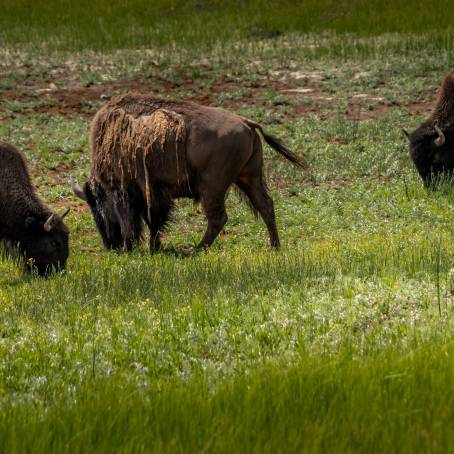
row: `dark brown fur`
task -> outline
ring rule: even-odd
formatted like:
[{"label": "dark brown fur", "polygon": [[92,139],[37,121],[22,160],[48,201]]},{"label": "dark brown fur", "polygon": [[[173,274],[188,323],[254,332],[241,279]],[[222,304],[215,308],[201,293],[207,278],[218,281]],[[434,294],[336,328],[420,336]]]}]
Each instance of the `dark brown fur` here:
[{"label": "dark brown fur", "polygon": [[[408,137],[410,144],[410,156],[425,185],[428,186],[437,180],[444,176],[452,176],[454,169],[454,73],[450,73],[445,79],[441,87],[439,96],[432,115],[415,130]],[[438,146],[436,141],[439,137],[436,127],[440,128],[445,137],[445,143]]]},{"label": "dark brown fur", "polygon": [[454,124],[454,73],[452,73],[447,76],[443,82],[434,111],[431,117],[431,121],[434,123],[437,122],[439,126],[443,128],[447,124]]},{"label": "dark brown fur", "polygon": [[[37,268],[38,272],[45,276],[54,269],[64,268],[68,255],[68,230],[58,215],[50,211],[39,199],[31,182],[26,163],[22,155],[14,146],[0,141],[0,240],[16,247],[29,265]],[[44,224],[53,213],[56,220],[50,233],[45,231]]]}]

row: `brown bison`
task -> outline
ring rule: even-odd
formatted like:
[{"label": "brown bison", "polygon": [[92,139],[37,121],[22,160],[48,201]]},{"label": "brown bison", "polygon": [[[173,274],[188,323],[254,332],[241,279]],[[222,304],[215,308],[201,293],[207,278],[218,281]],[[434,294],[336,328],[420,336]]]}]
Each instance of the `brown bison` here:
[{"label": "brown bison", "polygon": [[430,118],[425,121],[414,131],[410,134],[406,133],[410,143],[410,155],[426,187],[442,176],[452,176],[454,167],[454,73],[450,73],[444,80],[435,109]]},{"label": "brown bison", "polygon": [[184,197],[200,201],[207,217],[208,227],[197,248],[210,246],[226,223],[225,199],[229,188],[233,183],[247,196],[253,208],[260,214],[267,226],[272,247],[279,247],[273,202],[267,191],[263,173],[263,154],[261,140],[256,130],[260,131],[269,145],[294,164],[302,166],[300,159],[286,148],[275,138],[265,133],[259,124],[221,109],[203,106],[187,101],[167,101],[132,93],[112,100],[97,112],[91,124],[91,176],[81,189],[73,180],[72,185],[75,194],[86,201],[90,207],[98,229],[107,248],[131,250],[132,246],[142,235],[142,218],[151,230],[150,247],[152,252],[160,247],[160,234],[166,225],[175,198]]},{"label": "brown bison", "polygon": [[65,267],[68,254],[68,230],[63,221],[69,210],[61,216],[51,212],[39,199],[31,182],[25,160],[21,154],[14,146],[0,141],[0,240],[7,244],[8,249],[12,248],[24,258],[28,269],[36,268],[40,275],[47,276],[54,270],[59,270]]}]

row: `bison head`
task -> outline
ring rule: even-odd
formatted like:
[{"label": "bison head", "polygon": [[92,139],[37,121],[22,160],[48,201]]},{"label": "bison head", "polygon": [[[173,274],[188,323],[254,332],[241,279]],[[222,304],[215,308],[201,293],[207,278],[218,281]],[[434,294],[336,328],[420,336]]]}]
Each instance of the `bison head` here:
[{"label": "bison head", "polygon": [[411,134],[407,135],[410,141],[410,155],[425,185],[429,186],[444,177],[452,177],[454,172],[454,72],[447,75],[442,84],[439,94],[438,99],[431,117]]},{"label": "bison head", "polygon": [[71,186],[76,196],[87,202],[90,208],[98,230],[102,238],[105,247],[109,249],[120,249],[123,245],[123,239],[115,201],[115,195],[114,191],[108,191],[100,184],[93,179],[89,179],[81,188],[73,179],[71,182]]},{"label": "bison head", "polygon": [[34,216],[27,217],[25,221],[25,232],[20,243],[20,249],[26,261],[26,265],[28,269],[36,269],[39,275],[43,276],[47,276],[54,271],[58,271],[65,268],[69,252],[68,244],[69,236],[68,228],[62,221],[69,211],[68,209],[62,216],[56,214],[52,214],[44,219]]},{"label": "bison head", "polygon": [[449,125],[439,126],[437,122],[426,122],[413,132],[407,136],[410,143],[410,155],[413,162],[426,187],[429,186],[441,178],[452,176],[454,171],[454,129]]}]

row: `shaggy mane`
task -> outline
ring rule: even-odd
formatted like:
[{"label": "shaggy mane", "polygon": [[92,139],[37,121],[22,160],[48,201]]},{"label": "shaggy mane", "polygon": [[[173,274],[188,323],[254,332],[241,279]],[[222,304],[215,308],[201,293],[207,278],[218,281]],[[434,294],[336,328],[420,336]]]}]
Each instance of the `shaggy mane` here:
[{"label": "shaggy mane", "polygon": [[[163,108],[166,102],[148,103],[141,106],[137,99],[131,100],[132,95],[126,95],[118,100],[110,109],[106,109],[98,119],[97,125],[98,129],[93,145],[96,149],[96,159],[93,166],[94,173],[112,185],[118,184],[122,190],[126,188],[129,182],[137,180],[139,174],[144,174],[147,198],[147,204],[149,219],[152,203],[151,196],[153,192],[150,187],[151,181],[150,172],[157,172],[161,169],[168,168],[174,168],[177,185],[188,180],[186,153],[186,126],[183,117],[174,111]],[[134,109],[128,109],[130,101],[134,103]]]}]

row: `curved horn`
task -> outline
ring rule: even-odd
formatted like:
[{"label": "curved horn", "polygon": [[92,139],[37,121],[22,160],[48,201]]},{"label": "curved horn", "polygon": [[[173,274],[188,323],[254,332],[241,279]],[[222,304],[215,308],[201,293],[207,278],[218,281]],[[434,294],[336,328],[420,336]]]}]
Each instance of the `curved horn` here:
[{"label": "curved horn", "polygon": [[445,137],[442,131],[438,126],[436,123],[434,126],[435,130],[438,134],[439,137],[434,141],[436,146],[442,146],[445,142]]},{"label": "curved horn", "polygon": [[61,220],[63,220],[67,215],[70,211],[70,208],[69,208],[63,213],[64,214],[60,216]]},{"label": "curved horn", "polygon": [[47,220],[45,221],[44,225],[44,229],[46,232],[50,232],[52,230],[54,222],[55,216],[55,214],[51,214]]},{"label": "curved horn", "polygon": [[72,189],[75,195],[85,201],[87,201],[87,199],[85,193],[75,180],[76,179],[71,178],[70,183]]},{"label": "curved horn", "polygon": [[409,139],[409,135],[411,135],[404,129],[402,129],[402,131],[407,138],[408,139]]}]

